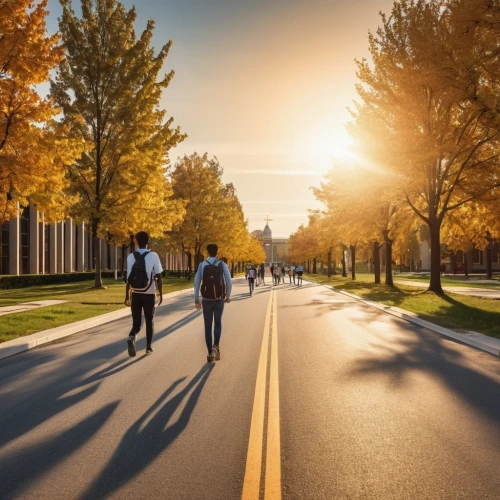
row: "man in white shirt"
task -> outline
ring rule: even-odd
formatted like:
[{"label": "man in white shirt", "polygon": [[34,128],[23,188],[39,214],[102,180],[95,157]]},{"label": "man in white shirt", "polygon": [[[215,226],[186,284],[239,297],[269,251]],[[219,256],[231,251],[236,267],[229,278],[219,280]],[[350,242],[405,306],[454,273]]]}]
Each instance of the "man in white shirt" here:
[{"label": "man in white shirt", "polygon": [[[141,328],[142,311],[144,313],[146,328],[146,336],[147,340],[146,355],[152,354],[153,350],[151,345],[153,336],[156,292],[156,283],[158,284],[159,300],[158,306],[162,303],[162,285],[161,274],[163,270],[158,254],[154,252],[150,252],[147,248],[149,240],[149,236],[146,232],[140,231],[135,238],[139,247],[137,251],[129,255],[127,259],[127,289],[131,287],[131,309],[133,324],[127,341],[128,347],[128,352],[131,357],[136,356],[136,348],[135,344],[136,336],[139,332]],[[138,271],[132,272],[133,267],[140,255],[144,255],[145,271],[147,279],[145,286],[141,288],[135,288],[131,284],[132,275]]]}]

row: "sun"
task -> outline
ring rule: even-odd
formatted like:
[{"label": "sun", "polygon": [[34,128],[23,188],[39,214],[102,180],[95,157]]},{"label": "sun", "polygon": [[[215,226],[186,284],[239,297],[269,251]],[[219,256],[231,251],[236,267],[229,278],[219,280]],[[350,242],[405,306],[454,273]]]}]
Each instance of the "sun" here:
[{"label": "sun", "polygon": [[311,167],[323,173],[329,172],[333,165],[340,163],[344,163],[350,166],[354,164],[357,157],[353,147],[354,145],[351,137],[338,137],[334,138],[320,137],[316,137],[305,144],[301,153],[302,161]]}]

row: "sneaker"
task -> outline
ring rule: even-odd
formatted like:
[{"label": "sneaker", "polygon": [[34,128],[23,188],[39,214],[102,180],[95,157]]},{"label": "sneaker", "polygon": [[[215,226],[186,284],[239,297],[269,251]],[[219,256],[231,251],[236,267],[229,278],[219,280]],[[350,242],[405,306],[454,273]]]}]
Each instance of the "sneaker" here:
[{"label": "sneaker", "polygon": [[154,351],[154,349],[150,346],[149,345],[146,349],[145,354],[148,355],[152,354]]},{"label": "sneaker", "polygon": [[135,357],[136,355],[135,336],[136,335],[129,335],[129,337],[127,341],[128,347],[128,353],[130,357]]},{"label": "sneaker", "polygon": [[214,346],[212,352],[213,352],[215,361],[219,361],[220,359],[220,350],[219,346],[215,345]]},{"label": "sneaker", "polygon": [[214,361],[215,353],[214,355],[214,351],[213,349],[207,357],[207,362],[212,362]]}]

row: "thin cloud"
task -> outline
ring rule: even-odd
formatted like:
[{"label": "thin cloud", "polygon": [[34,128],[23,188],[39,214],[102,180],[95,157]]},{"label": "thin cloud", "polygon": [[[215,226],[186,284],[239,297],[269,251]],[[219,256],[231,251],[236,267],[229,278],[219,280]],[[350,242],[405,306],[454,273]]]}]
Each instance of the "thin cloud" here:
[{"label": "thin cloud", "polygon": [[[273,214],[273,219],[270,219],[270,221],[277,218],[286,218],[295,217],[293,218],[300,217],[306,217],[309,215],[306,213],[287,213],[285,214]],[[251,216],[252,218],[259,217],[263,217],[267,215],[268,214],[262,213],[248,213],[247,216]]]},{"label": "thin cloud", "polygon": [[242,204],[262,204],[283,205],[299,205],[297,204],[310,205],[312,201],[285,200],[282,200],[278,201],[274,200],[252,200],[248,201],[241,201]]},{"label": "thin cloud", "polygon": [[260,174],[274,176],[322,176],[325,174],[315,170],[295,169],[280,170],[276,169],[233,169],[224,169],[225,172],[236,174]]}]

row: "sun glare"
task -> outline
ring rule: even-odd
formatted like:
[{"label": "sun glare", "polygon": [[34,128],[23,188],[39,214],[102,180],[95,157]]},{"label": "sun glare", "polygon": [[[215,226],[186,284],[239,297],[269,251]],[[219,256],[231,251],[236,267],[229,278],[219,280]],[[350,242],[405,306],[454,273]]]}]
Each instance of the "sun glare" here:
[{"label": "sun glare", "polygon": [[300,155],[301,161],[305,163],[312,169],[325,173],[329,171],[333,165],[340,163],[344,163],[348,166],[355,163],[356,155],[352,147],[352,141],[339,140],[321,141],[314,140],[309,143],[304,145]]}]

